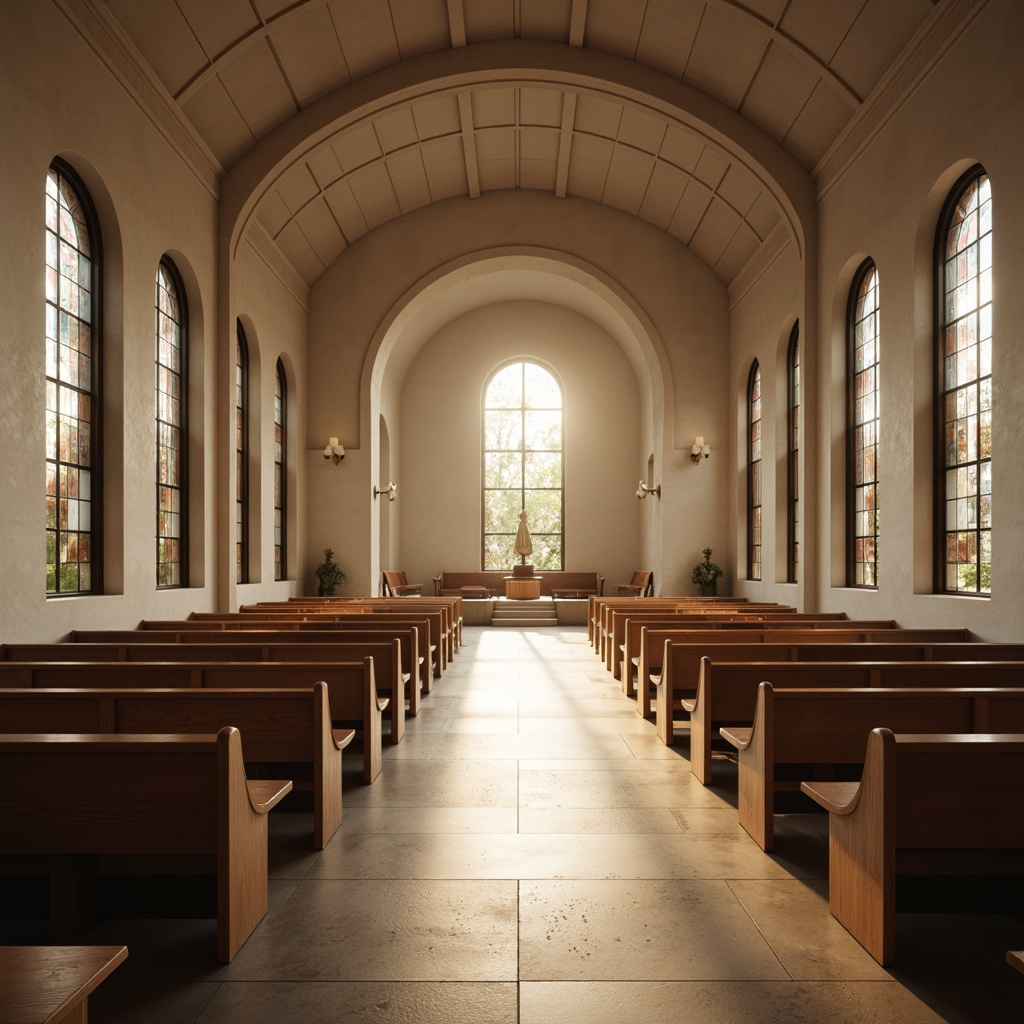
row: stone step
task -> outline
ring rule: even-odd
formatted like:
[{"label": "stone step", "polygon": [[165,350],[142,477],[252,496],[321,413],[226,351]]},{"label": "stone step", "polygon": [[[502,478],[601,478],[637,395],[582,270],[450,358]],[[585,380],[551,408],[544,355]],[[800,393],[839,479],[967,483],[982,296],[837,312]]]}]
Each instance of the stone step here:
[{"label": "stone step", "polygon": [[495,602],[492,612],[491,625],[500,626],[555,626],[559,624],[553,602],[548,599],[539,600],[500,600]]}]

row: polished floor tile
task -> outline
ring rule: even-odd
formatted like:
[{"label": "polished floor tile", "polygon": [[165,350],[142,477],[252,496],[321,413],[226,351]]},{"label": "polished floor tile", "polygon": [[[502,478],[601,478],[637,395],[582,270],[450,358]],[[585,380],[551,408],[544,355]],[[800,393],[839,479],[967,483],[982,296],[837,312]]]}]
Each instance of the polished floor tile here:
[{"label": "polished floor tile", "polygon": [[370,787],[363,784],[358,756],[343,759],[343,826],[323,852],[312,849],[310,816],[299,809],[270,816],[269,912],[229,966],[215,963],[215,920],[105,920],[87,940],[128,943],[130,958],[89,1000],[95,1024],[315,1024],[354,1021],[472,1024],[817,1024],[974,1024],[1023,1019],[1024,980],[1003,963],[1007,948],[1024,948],[1024,914],[898,914],[898,965],[889,971],[879,967],[827,911],[828,831],[825,815],[778,815],[775,852],[764,854],[737,824],[735,761],[719,755],[714,786],[705,788],[691,776],[685,732],[667,749],[599,662],[582,627],[526,630],[466,627],[463,644],[397,746],[384,745],[382,773]]}]

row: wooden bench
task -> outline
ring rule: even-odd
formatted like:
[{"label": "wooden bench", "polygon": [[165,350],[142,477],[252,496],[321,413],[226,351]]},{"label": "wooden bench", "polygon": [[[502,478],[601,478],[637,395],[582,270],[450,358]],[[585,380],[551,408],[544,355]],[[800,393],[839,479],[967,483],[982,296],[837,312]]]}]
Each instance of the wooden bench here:
[{"label": "wooden bench", "polygon": [[880,964],[889,965],[896,959],[896,889],[899,876],[927,872],[944,874],[1007,871],[1020,875],[1024,850],[1024,735],[964,735],[896,734],[882,727],[869,733],[861,782],[805,781],[801,790],[829,811],[829,904],[831,912]]},{"label": "wooden bench", "polygon": [[[220,629],[167,632],[135,630],[73,630],[68,644],[46,645],[18,644],[0,646],[0,660],[125,660],[129,661],[180,660],[182,655],[171,655],[166,658],[147,655],[145,647],[161,650],[174,646],[208,647],[225,653],[224,660],[242,660],[349,661],[363,659],[346,656],[345,648],[365,644],[391,644],[397,640],[401,646],[400,677],[405,684],[410,717],[418,712],[426,669],[418,653],[419,637],[417,627],[371,622],[368,629],[347,628],[335,631],[267,630],[225,631]],[[31,655],[31,650],[50,648],[66,648],[52,659]],[[394,675],[384,666],[381,673],[386,685],[378,687],[379,692],[387,690],[387,681],[394,682]],[[310,653],[288,658],[289,649],[307,648]],[[108,658],[90,652],[107,647],[115,652]],[[229,649],[246,650],[240,659],[228,657]],[[86,653],[78,659],[74,654],[75,647],[85,647]],[[379,677],[375,664],[375,680]]]},{"label": "wooden bench", "polygon": [[[657,734],[667,746],[674,744],[674,713],[688,711],[683,702],[695,696],[702,657],[707,656],[720,663],[816,661],[886,661],[975,660],[1024,661],[1024,645],[991,645],[947,638],[966,636],[966,630],[787,630],[720,632],[648,630],[644,631],[640,669],[650,685],[637,692],[637,711],[647,717],[653,692]],[[652,660],[660,662],[659,671],[649,667]]]},{"label": "wooden bench", "polygon": [[[511,570],[490,570],[486,571],[456,572],[443,571],[434,579],[435,595],[440,596],[460,594],[465,587],[485,588],[490,597],[503,597],[505,593],[505,578]],[[587,596],[602,594],[605,579],[595,572],[581,572],[543,569],[538,572],[541,596],[554,597],[556,591],[584,592]]]},{"label": "wooden bench", "polygon": [[[0,645],[0,661],[34,662],[42,661],[186,662],[190,661],[323,662],[329,661],[356,662],[368,657],[373,658],[375,679],[379,695],[398,701],[403,693],[408,702],[407,715],[413,718],[419,711],[420,695],[418,687],[413,687],[409,673],[403,671],[403,656],[401,639],[388,640],[381,634],[362,634],[339,643],[255,643],[206,641],[205,636],[213,636],[222,641],[225,633],[204,634],[204,642],[159,643],[132,642],[118,643],[10,644]],[[397,731],[393,720],[389,740],[398,743],[404,733],[404,715]],[[368,635],[376,639],[363,639]]]},{"label": "wooden bench", "polygon": [[774,849],[774,816],[775,794],[800,785],[800,769],[812,764],[830,770],[837,765],[862,765],[868,736],[873,728],[884,727],[898,733],[1024,733],[1024,689],[971,689],[963,688],[775,689],[770,682],[760,683],[751,727],[721,727],[721,736],[738,750],[738,807],[740,824],[764,850]]},{"label": "wooden bench", "polygon": [[371,784],[380,772],[382,761],[382,713],[389,705],[389,700],[377,696],[372,659],[368,658],[359,663],[227,663],[146,663],[144,673],[138,664],[111,662],[0,663],[0,688],[116,689],[157,688],[270,689],[291,688],[312,689],[315,682],[322,680],[327,686],[331,719],[338,726],[353,724],[362,737],[363,782]]},{"label": "wooden bench", "polygon": [[[143,687],[135,689],[0,689],[0,720],[6,733],[141,733],[213,734],[229,724],[241,731],[247,762],[274,764],[308,765],[311,778],[305,780],[313,795],[313,848],[323,850],[342,823],[342,752],[354,739],[354,729],[332,729],[326,684],[318,681],[309,691],[298,689],[158,689]],[[294,789],[302,787],[302,781],[293,780]]]},{"label": "wooden bench", "polygon": [[748,726],[752,724],[759,683],[770,680],[776,688],[865,688],[870,687],[947,688],[951,687],[1012,688],[1024,686],[1024,662],[911,662],[834,663],[814,662],[713,664],[706,656],[701,662],[696,697],[682,700],[683,707],[690,712],[690,768],[697,780],[708,786],[712,777],[712,742],[722,726]]},{"label": "wooden bench", "polygon": [[404,571],[386,571],[382,572],[385,594],[387,596],[404,596],[411,595],[420,596],[422,589],[422,584],[410,584]]},{"label": "wooden bench", "polygon": [[12,1024],[88,1024],[88,997],[128,956],[127,946],[0,946],[0,1020]]},{"label": "wooden bench", "polygon": [[[240,731],[228,726],[215,735],[56,735],[52,734],[0,735],[0,816],[5,824],[0,834],[0,853],[56,858],[57,872],[84,855],[212,855],[217,879],[217,957],[222,964],[230,961],[268,911],[268,847],[267,814],[292,788],[291,780],[247,780]],[[60,894],[63,886],[56,883],[51,891]]]}]

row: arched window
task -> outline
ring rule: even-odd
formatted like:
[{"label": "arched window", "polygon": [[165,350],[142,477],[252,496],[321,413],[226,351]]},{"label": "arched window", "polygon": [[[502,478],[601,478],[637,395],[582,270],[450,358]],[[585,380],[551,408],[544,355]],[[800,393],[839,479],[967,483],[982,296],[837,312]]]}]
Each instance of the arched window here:
[{"label": "arched window", "polygon": [[760,580],[762,572],[762,485],[761,462],[762,450],[761,411],[761,375],[758,363],[756,359],[751,368],[748,384],[748,556],[747,576],[752,580]]},{"label": "arched window", "polygon": [[49,169],[46,182],[45,215],[45,327],[46,594],[53,595],[101,592],[100,459],[101,453],[99,383],[100,332],[99,327],[100,241],[97,223],[84,188],[68,166],[56,161]]},{"label": "arched window", "polygon": [[799,323],[795,323],[791,333],[787,356],[787,382],[788,398],[787,421],[788,448],[787,455],[787,581],[793,583],[799,580],[799,481],[800,474],[799,443],[800,378],[799,345]]},{"label": "arched window", "polygon": [[187,585],[187,357],[187,320],[183,286],[174,265],[165,257],[158,266],[156,281],[156,492],[157,506],[156,543],[157,587],[177,587]]},{"label": "arched window", "polygon": [[975,167],[953,188],[939,224],[936,259],[940,295],[938,353],[936,512],[937,562],[938,591],[988,595],[991,591],[992,472],[992,369],[993,327],[992,198],[990,182],[982,167]]},{"label": "arched window", "polygon": [[275,373],[274,422],[274,580],[285,580],[287,570],[286,547],[287,525],[286,517],[287,511],[286,493],[287,477],[287,433],[286,429],[287,395],[286,377],[282,362],[278,360]]},{"label": "arched window", "polygon": [[532,362],[518,362],[505,366],[492,377],[486,389],[483,414],[483,525],[482,561],[484,569],[509,569],[520,558],[513,552],[522,510],[526,512],[534,551],[528,561],[540,569],[562,570],[564,555],[563,516],[563,403],[560,385],[548,370]]},{"label": "arched window", "polygon": [[879,519],[879,472],[878,449],[880,418],[879,385],[880,334],[879,279],[875,264],[868,259],[858,271],[851,289],[848,322],[848,420],[847,438],[848,484],[847,504],[848,526],[848,585],[856,587],[878,587]]},{"label": "arched window", "polygon": [[249,482],[248,463],[249,459],[248,390],[248,345],[242,325],[238,321],[236,335],[235,383],[236,406],[235,410],[236,474],[235,533],[236,583],[248,583],[249,547]]}]

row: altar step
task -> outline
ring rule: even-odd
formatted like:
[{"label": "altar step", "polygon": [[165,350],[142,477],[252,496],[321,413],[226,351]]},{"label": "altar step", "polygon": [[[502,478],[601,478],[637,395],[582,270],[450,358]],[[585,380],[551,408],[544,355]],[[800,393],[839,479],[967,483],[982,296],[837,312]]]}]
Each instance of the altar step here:
[{"label": "altar step", "polygon": [[491,626],[533,627],[558,626],[558,619],[554,604],[548,597],[534,600],[499,600],[494,603],[491,618]]}]

